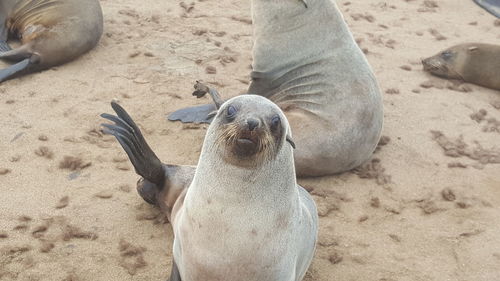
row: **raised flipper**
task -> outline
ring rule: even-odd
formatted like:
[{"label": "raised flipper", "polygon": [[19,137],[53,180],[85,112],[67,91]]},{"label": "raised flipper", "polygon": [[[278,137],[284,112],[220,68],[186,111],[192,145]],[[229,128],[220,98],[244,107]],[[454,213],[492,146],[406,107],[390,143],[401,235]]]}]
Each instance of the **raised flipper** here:
[{"label": "raised flipper", "polygon": [[125,110],[121,106],[112,101],[111,105],[117,116],[104,113],[100,116],[113,122],[116,124],[102,124],[104,133],[115,136],[127,154],[137,174],[143,177],[142,190],[138,190],[140,194],[146,202],[156,205],[156,194],[162,190],[165,182],[165,172],[162,163],[149,146],[145,140],[141,132],[135,123]]},{"label": "raised flipper", "polygon": [[172,267],[171,274],[168,280],[166,281],[182,281],[181,278],[178,268],[175,262],[175,260],[172,260]]},{"label": "raised flipper", "polygon": [[200,98],[204,96],[208,93],[212,98],[215,104],[197,106],[185,108],[176,111],[172,113],[168,116],[168,120],[173,121],[180,121],[184,123],[210,123],[220,107],[224,102],[217,90],[213,89],[198,81],[197,80],[194,86],[195,90],[192,95]]},{"label": "raised flipper", "polygon": [[490,13],[498,18],[500,18],[500,0],[474,0],[474,2],[483,8]]},{"label": "raised flipper", "polygon": [[13,78],[32,72],[32,64],[29,58],[27,58],[4,69],[0,70],[0,83]]}]

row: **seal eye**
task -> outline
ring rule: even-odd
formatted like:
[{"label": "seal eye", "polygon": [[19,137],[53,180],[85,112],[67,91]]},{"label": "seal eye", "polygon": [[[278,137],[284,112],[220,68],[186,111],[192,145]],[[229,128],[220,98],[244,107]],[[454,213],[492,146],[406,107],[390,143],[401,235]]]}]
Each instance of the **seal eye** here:
[{"label": "seal eye", "polygon": [[227,119],[231,120],[234,119],[237,112],[236,108],[234,106],[230,105],[229,107],[228,105],[227,112]]},{"label": "seal eye", "polygon": [[441,57],[446,60],[450,59],[452,57],[452,53],[449,51],[445,51],[441,53]]},{"label": "seal eye", "polygon": [[271,121],[271,128],[272,130],[276,130],[281,123],[281,121],[280,117],[276,115],[276,116],[273,117]]}]

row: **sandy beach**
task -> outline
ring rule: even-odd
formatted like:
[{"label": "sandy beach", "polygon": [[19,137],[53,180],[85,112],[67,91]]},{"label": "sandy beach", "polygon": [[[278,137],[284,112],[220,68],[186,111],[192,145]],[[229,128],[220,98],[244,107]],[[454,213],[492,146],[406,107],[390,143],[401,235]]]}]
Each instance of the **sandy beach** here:
[{"label": "sandy beach", "polygon": [[[116,140],[100,132],[101,113],[112,113],[109,101],[118,100],[139,124],[149,144],[164,163],[196,165],[207,125],[187,125],[165,120],[168,114],[182,107],[210,102],[208,97],[197,99],[191,96],[193,82],[200,79],[216,87],[225,98],[245,93],[248,86],[251,60],[252,32],[249,0],[200,0],[193,2],[150,0],[101,0],[105,21],[103,38],[95,49],[71,63],[0,84],[0,281],[57,281],[166,280],[171,270],[172,228],[156,209],[145,203],[135,192],[135,183],[139,178]],[[336,1],[354,36],[370,62],[384,97],[384,121],[383,138],[371,161],[356,170],[333,176],[298,180],[312,193],[317,204],[320,218],[320,231],[316,254],[305,280],[310,281],[489,281],[500,280],[500,92],[471,84],[461,84],[431,76],[422,70],[421,60],[453,45],[468,42],[500,44],[500,21],[469,0]]]}]

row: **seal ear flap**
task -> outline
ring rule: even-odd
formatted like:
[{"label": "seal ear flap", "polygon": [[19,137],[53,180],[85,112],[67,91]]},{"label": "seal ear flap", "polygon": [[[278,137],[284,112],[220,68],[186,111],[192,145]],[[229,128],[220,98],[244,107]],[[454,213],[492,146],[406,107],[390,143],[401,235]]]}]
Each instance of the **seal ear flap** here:
[{"label": "seal ear flap", "polygon": [[468,48],[469,53],[470,52],[474,52],[474,51],[478,50],[478,47],[476,46],[472,46]]},{"label": "seal ear flap", "polygon": [[296,146],[290,135],[287,134],[286,137],[286,141],[291,145],[293,149],[296,149]]}]

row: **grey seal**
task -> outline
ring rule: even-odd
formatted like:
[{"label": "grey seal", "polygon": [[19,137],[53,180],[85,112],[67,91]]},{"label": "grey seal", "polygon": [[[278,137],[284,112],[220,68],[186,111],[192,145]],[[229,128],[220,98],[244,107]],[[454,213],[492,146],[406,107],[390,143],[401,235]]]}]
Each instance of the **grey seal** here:
[{"label": "grey seal", "polygon": [[137,126],[123,108],[115,103],[111,104],[118,116],[106,114],[100,115],[116,124],[103,124],[105,133],[114,135],[127,153],[137,173],[142,176],[137,186],[139,193],[147,202],[159,206],[166,214],[173,227],[174,236],[171,281],[221,281],[260,281],[264,280],[283,281],[298,281],[302,280],[313,258],[318,232],[318,218],[315,203],[307,191],[297,184],[293,156],[294,145],[289,124],[280,108],[264,97],[253,95],[242,95],[231,99],[222,104],[207,131],[197,167],[187,166],[164,165],[149,147]]},{"label": "grey seal", "polygon": [[[379,140],[383,124],[383,103],[378,84],[364,55],[356,43],[335,3],[330,0],[309,0],[305,1],[291,0],[278,1],[252,0],[253,40],[253,69],[248,94],[260,95],[266,97],[278,105],[287,117],[293,130],[297,147],[294,156],[298,176],[320,176],[343,172],[358,166],[370,158]],[[185,122],[210,122],[208,114],[217,108],[213,106],[204,105],[197,107],[182,109],[171,114],[168,120],[179,120]]]}]

